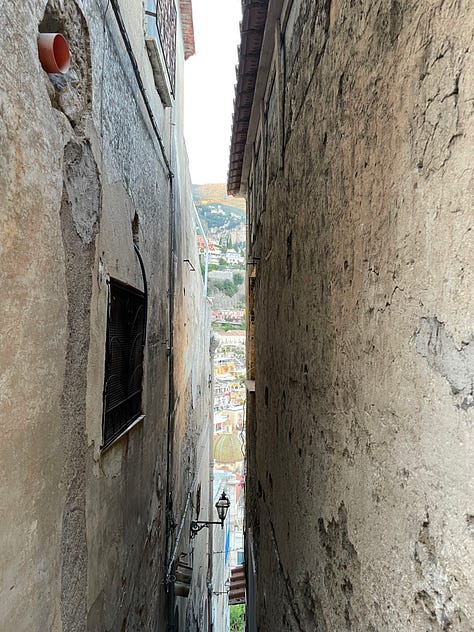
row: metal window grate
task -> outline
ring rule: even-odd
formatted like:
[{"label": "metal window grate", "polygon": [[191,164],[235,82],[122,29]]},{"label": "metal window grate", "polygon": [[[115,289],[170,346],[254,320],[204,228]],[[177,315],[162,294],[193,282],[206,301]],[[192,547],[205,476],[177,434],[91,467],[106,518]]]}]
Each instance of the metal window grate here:
[{"label": "metal window grate", "polygon": [[109,305],[107,327],[104,394],[103,435],[103,447],[108,445],[141,415],[143,366],[143,351],[145,339],[146,305],[144,294],[115,280],[110,280],[109,289]]}]

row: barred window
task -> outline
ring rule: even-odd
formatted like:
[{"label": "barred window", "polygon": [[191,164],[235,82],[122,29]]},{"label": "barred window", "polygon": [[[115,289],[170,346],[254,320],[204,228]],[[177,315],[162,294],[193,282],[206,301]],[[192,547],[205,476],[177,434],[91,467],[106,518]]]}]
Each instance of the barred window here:
[{"label": "barred window", "polygon": [[109,301],[107,327],[104,392],[103,433],[103,448],[108,445],[142,415],[142,407],[143,352],[145,340],[146,306],[145,294],[118,281],[111,279],[109,283]]}]

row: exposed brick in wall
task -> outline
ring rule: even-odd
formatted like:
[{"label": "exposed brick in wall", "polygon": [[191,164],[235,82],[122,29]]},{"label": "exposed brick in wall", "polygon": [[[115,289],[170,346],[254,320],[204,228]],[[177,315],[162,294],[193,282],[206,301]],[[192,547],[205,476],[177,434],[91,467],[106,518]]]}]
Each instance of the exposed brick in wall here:
[{"label": "exposed brick in wall", "polygon": [[185,59],[187,59],[195,53],[194,31],[193,27],[192,6],[191,0],[180,0],[180,6],[182,27],[185,53]]},{"label": "exposed brick in wall", "polygon": [[407,631],[472,630],[474,617],[473,464],[474,460],[472,339],[474,331],[473,192],[474,108],[473,6],[453,1],[391,2],[384,0],[366,3],[295,0],[289,14],[281,16],[280,50],[271,69],[263,104],[248,177],[249,259],[256,262],[255,309],[255,409],[249,417],[248,526],[252,528],[257,569],[257,617],[260,631]]}]

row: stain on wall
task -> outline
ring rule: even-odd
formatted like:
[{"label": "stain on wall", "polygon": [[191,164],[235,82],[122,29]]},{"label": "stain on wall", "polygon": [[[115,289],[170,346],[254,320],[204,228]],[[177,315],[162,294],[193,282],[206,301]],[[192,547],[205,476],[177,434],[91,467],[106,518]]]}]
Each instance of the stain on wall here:
[{"label": "stain on wall", "polygon": [[462,409],[466,410],[474,405],[474,347],[472,343],[474,339],[471,335],[458,347],[450,334],[446,330],[444,323],[439,322],[436,317],[425,317],[421,319],[419,327],[416,331],[415,336],[416,351],[427,361],[429,367],[446,379],[451,389],[452,394]]},{"label": "stain on wall", "polygon": [[100,181],[90,145],[71,140],[64,149],[64,189],[60,214],[66,267],[65,271],[68,315],[68,334],[63,391],[61,399],[61,413],[64,457],[63,482],[66,494],[62,520],[61,571],[61,607],[63,628],[73,631],[86,630],[87,592],[86,477],[86,455],[87,451],[86,418],[87,370],[89,348],[90,308],[92,293],[92,272],[94,268],[95,254],[94,239],[98,232],[101,195]]}]

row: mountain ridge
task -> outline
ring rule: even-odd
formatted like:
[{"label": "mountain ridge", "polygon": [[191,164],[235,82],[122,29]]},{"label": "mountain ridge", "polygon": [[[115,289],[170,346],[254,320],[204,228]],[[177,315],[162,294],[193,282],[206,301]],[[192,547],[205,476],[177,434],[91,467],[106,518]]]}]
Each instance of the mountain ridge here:
[{"label": "mountain ridge", "polygon": [[226,183],[206,183],[192,186],[194,202],[202,205],[211,204],[219,204],[219,205],[239,210],[245,213],[246,209],[245,199],[227,195]]}]

